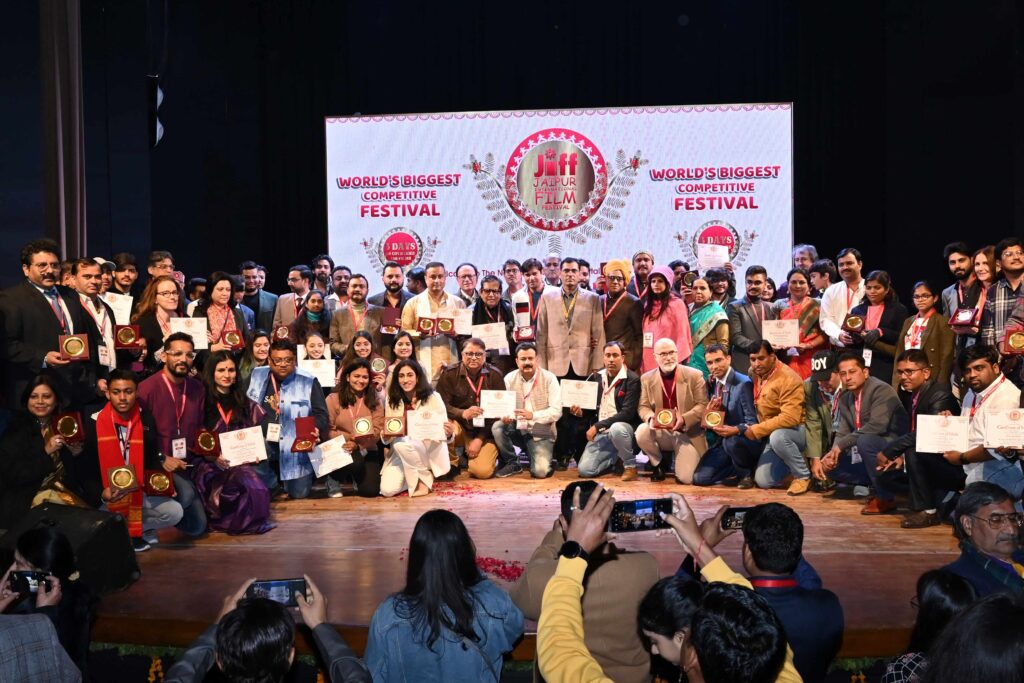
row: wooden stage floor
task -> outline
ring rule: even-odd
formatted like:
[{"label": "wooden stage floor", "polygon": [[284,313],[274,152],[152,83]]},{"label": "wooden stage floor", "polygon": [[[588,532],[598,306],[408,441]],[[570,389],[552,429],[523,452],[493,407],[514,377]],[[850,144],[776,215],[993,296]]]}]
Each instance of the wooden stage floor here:
[{"label": "wooden stage floor", "polygon": [[[457,513],[465,522],[477,546],[478,556],[525,564],[558,515],[560,490],[575,477],[571,469],[546,480],[531,480],[527,474],[504,480],[475,481],[462,474],[454,483],[441,483],[434,495],[413,499],[316,498],[274,503],[273,516],[278,528],[258,537],[211,534],[195,542],[185,541],[173,531],[163,535],[161,544],[138,556],[143,578],[126,591],[104,598],[93,634],[93,641],[184,647],[217,616],[224,598],[248,577],[283,578],[310,574],[329,598],[329,618],[360,653],[365,645],[365,629],[379,601],[404,585],[406,548],[415,522],[426,509],[445,508]],[[860,502],[827,498],[813,492],[793,499],[782,491],[740,490],[725,487],[701,488],[641,480],[623,484],[615,476],[601,479],[621,500],[661,496],[670,491],[684,492],[700,519],[714,513],[720,505],[749,505],[777,501],[794,507],[805,523],[805,556],[819,571],[826,587],[837,593],[845,610],[846,634],[841,657],[889,656],[903,652],[915,614],[909,603],[918,575],[955,559],[958,551],[948,525],[921,530],[902,530],[899,515],[861,517]],[[683,555],[674,537],[641,532],[620,535],[617,544],[627,549],[648,551],[656,556],[663,575],[674,573]],[[737,533],[719,547],[729,564],[739,570],[741,538]],[[516,651],[515,657],[532,658],[534,641],[527,636]]]}]

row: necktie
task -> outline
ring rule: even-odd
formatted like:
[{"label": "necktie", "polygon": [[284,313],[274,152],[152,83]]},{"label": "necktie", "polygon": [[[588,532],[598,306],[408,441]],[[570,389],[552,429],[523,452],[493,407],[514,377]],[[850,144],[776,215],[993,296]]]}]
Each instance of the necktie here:
[{"label": "necktie", "polygon": [[56,288],[51,288],[43,291],[47,298],[61,326],[63,332],[67,331],[67,322],[62,308],[59,302],[59,296]]}]

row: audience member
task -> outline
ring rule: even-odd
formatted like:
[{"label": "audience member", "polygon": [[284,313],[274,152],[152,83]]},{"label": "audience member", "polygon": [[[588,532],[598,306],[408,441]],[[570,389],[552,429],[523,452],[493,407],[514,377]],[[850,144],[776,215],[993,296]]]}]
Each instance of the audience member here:
[{"label": "audience member", "polygon": [[1024,589],[1024,554],[1020,546],[1020,530],[1024,518],[1015,506],[1015,499],[1001,487],[990,482],[980,481],[968,485],[958,500],[954,514],[954,529],[961,551],[961,557],[943,568],[969,581],[980,597],[996,593],[1021,593]]},{"label": "audience member", "polygon": [[81,683],[82,675],[59,642],[54,628],[50,620],[42,614],[24,616],[0,616],[0,680],[19,681],[44,681],[58,683]]},{"label": "audience member", "polygon": [[980,600],[956,616],[938,637],[927,656],[928,665],[919,683],[943,683],[950,680],[959,683],[1021,683],[1024,678],[1024,602],[1018,595],[993,595]]}]

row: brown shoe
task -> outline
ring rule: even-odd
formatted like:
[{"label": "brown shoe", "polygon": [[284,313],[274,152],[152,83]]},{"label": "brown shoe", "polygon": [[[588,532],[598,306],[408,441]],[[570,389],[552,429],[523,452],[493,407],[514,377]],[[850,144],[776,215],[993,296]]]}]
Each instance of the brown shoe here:
[{"label": "brown shoe", "polygon": [[883,501],[874,496],[861,510],[861,515],[877,515],[886,514],[894,511],[897,507],[896,501]]},{"label": "brown shoe", "polygon": [[638,478],[637,467],[626,467],[621,477],[621,481],[624,482],[636,481]]},{"label": "brown shoe", "polygon": [[901,527],[905,529],[914,529],[925,528],[938,525],[941,523],[937,512],[930,513],[923,511],[917,511],[908,515],[901,523]]},{"label": "brown shoe", "polygon": [[738,489],[751,489],[755,487],[755,482],[752,476],[747,476],[740,480],[737,486]]},{"label": "brown shoe", "polygon": [[789,496],[797,496],[805,494],[810,488],[811,484],[811,480],[809,478],[805,479],[794,479],[786,491]]}]

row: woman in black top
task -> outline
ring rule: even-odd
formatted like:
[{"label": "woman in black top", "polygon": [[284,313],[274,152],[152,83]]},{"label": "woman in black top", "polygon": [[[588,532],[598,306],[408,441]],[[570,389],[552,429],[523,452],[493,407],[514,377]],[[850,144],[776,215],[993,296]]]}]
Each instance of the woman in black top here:
[{"label": "woman in black top", "polygon": [[851,310],[849,314],[861,317],[864,323],[862,333],[853,337],[861,343],[855,345],[861,347],[871,376],[890,383],[892,379],[896,347],[902,326],[908,315],[906,307],[899,302],[891,285],[891,279],[886,271],[877,270],[871,272],[865,280],[866,300]]}]

